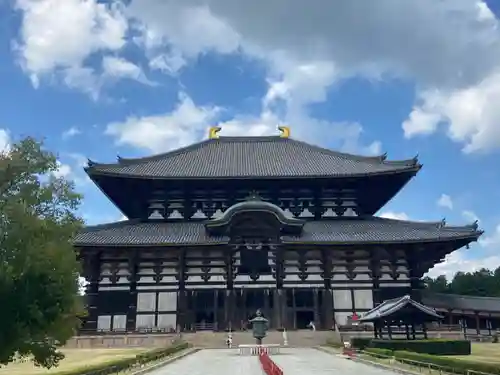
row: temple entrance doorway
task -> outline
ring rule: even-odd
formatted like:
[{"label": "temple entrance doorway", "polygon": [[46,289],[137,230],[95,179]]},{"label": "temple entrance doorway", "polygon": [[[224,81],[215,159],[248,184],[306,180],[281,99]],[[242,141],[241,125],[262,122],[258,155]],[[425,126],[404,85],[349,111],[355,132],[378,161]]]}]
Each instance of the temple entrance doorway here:
[{"label": "temple entrance doorway", "polygon": [[309,325],[311,321],[314,321],[314,313],[313,309],[308,311],[296,311],[296,318],[295,316],[296,322],[296,328],[299,329],[310,329]]},{"label": "temple entrance doorway", "polygon": [[215,291],[211,290],[197,290],[194,294],[194,321],[196,330],[211,330],[216,329],[216,323],[217,323],[215,314],[216,308]]}]

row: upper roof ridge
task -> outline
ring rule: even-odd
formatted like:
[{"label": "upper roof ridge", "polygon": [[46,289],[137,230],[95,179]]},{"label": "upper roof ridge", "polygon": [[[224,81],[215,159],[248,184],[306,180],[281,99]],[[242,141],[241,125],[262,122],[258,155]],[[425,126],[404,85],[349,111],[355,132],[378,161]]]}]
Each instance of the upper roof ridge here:
[{"label": "upper roof ridge", "polygon": [[418,158],[414,157],[410,159],[396,160],[387,160],[387,153],[373,156],[359,155],[330,149],[291,138],[285,138],[278,136],[222,136],[217,138],[207,139],[173,150],[157,154],[143,157],[129,158],[122,157],[118,155],[117,159],[117,163],[101,163],[88,159],[88,167],[109,166],[114,166],[118,165],[125,166],[144,163],[178,155],[194,150],[198,149],[212,143],[221,143],[240,142],[244,143],[255,142],[276,142],[295,143],[324,154],[333,155],[348,160],[352,160],[374,164],[378,164],[398,166],[417,167],[419,170],[421,166],[418,162]]}]

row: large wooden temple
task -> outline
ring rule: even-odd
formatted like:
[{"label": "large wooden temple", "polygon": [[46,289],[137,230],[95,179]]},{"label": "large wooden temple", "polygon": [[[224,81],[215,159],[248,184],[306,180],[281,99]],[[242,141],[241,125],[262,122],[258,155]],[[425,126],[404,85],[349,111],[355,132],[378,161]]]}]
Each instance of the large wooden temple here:
[{"label": "large wooden temple", "polygon": [[304,328],[313,320],[319,330],[346,324],[351,316],[365,312],[384,300],[409,294],[414,300],[420,301],[421,277],[448,254],[478,239],[481,234],[476,225],[449,226],[444,222],[414,222],[387,219],[373,216],[422,169],[417,159],[388,161],[385,155],[372,157],[352,155],[318,147],[290,138],[290,128],[281,127],[279,136],[253,137],[218,137],[219,128],[210,129],[209,139],[163,154],[137,159],[119,158],[117,163],[105,164],[89,161],[86,172],[102,191],[130,220],[88,227],[77,236],[74,243],[82,262],[87,285],[88,316],[83,324],[83,331],[139,332],[204,329],[243,329],[249,317],[259,308],[270,321],[271,328]]}]

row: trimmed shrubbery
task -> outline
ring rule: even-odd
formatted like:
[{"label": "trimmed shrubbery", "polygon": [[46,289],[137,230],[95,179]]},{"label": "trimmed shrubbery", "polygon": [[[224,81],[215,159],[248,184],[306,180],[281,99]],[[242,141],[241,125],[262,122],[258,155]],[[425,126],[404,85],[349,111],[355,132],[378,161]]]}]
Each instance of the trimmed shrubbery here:
[{"label": "trimmed shrubbery", "polygon": [[58,373],[58,375],[102,375],[115,374],[120,371],[124,371],[140,365],[159,360],[161,359],[188,348],[190,344],[184,343],[178,343],[166,348],[160,348],[139,354],[131,358],[123,358],[108,362],[89,366],[87,367]]},{"label": "trimmed shrubbery", "polygon": [[452,340],[440,339],[418,340],[387,340],[358,337],[350,339],[351,346],[360,350],[364,350],[367,348],[374,348],[383,349],[391,351],[404,351],[437,355],[467,355],[471,354],[471,343],[467,340]]},{"label": "trimmed shrubbery", "polygon": [[367,346],[375,348],[391,350],[392,351],[404,351],[437,355],[471,355],[471,342],[467,340],[451,340],[441,339],[419,340],[379,340],[373,339]]},{"label": "trimmed shrubbery", "polygon": [[468,375],[469,370],[489,374],[500,374],[500,365],[492,363],[463,360],[453,358],[427,354],[404,351],[396,351],[392,354],[396,360],[403,362],[406,360],[418,362],[424,367],[439,366],[441,369],[451,373]]}]

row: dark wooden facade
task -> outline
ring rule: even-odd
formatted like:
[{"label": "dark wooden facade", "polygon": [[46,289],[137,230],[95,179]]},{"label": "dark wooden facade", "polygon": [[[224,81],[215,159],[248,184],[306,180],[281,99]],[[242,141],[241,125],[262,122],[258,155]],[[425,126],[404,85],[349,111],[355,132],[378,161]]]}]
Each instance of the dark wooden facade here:
[{"label": "dark wooden facade", "polygon": [[369,158],[338,153],[280,137],[243,137],[213,139],[162,155],[136,160],[120,159],[118,164],[98,164],[90,161],[87,173],[111,199],[132,220],[86,228],[74,241],[84,265],[89,313],[83,328],[86,332],[107,331],[191,330],[206,328],[224,330],[244,329],[248,318],[260,307],[274,328],[304,328],[312,320],[318,328],[326,329],[345,324],[350,316],[368,311],[383,300],[409,294],[416,300],[420,299],[421,277],[447,254],[477,239],[481,233],[476,226],[451,227],[443,223],[418,223],[377,218],[372,216],[421,168],[416,159],[388,163],[383,156]]}]

